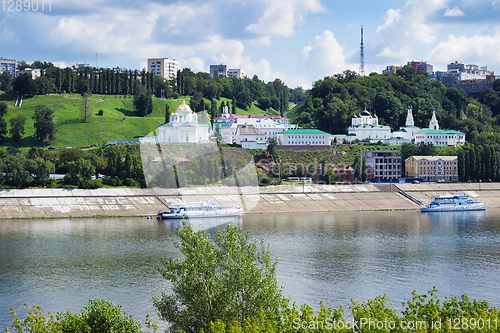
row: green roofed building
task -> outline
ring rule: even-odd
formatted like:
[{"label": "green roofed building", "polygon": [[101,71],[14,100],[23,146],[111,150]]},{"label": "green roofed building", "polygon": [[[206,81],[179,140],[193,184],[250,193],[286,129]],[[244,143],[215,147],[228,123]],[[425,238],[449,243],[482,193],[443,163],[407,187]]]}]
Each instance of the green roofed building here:
[{"label": "green roofed building", "polygon": [[330,148],[330,134],[326,132],[316,129],[291,129],[277,134],[278,147],[276,148],[283,150],[289,149],[298,150],[306,150],[313,149],[322,150]]}]

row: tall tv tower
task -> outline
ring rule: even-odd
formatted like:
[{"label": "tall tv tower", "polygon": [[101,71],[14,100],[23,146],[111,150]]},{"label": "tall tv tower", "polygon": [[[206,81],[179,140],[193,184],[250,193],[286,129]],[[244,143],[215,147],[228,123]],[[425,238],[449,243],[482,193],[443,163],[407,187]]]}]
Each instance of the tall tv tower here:
[{"label": "tall tv tower", "polygon": [[364,57],[364,50],[363,31],[363,27],[361,24],[361,34],[360,53],[360,64],[358,76],[365,76]]}]

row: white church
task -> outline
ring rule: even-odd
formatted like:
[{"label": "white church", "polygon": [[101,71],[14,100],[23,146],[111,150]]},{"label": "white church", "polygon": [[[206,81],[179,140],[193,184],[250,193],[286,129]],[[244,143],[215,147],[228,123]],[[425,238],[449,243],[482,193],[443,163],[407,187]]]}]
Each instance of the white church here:
[{"label": "white church", "polygon": [[[387,145],[400,145],[405,142],[418,144],[422,143],[426,144],[431,143],[436,146],[443,147],[450,146],[465,145],[465,133],[453,130],[441,130],[434,109],[428,128],[420,128],[414,125],[414,120],[411,106],[409,105],[405,126],[402,126],[399,131],[392,132],[389,126],[378,125],[378,118],[376,115],[372,116],[367,110],[362,111],[359,115],[354,115],[345,140],[350,141],[356,139],[360,140],[369,139],[373,142],[381,142]],[[334,137],[341,138],[338,134]]]},{"label": "white church", "polygon": [[181,105],[178,106],[175,112],[170,115],[170,122],[166,124],[161,124],[158,128],[158,136],[153,138],[149,137],[141,138],[139,142],[143,143],[147,142],[156,143],[200,143],[209,141],[209,124],[202,124],[198,123],[198,115],[183,101]]}]

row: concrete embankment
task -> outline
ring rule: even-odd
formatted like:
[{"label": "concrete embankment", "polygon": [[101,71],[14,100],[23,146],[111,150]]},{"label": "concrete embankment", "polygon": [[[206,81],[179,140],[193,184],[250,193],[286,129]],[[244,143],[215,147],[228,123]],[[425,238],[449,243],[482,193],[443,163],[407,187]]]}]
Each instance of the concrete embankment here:
[{"label": "concrete embankment", "polygon": [[414,201],[398,192],[400,190],[406,191],[410,196],[429,204],[432,195],[443,195],[447,193],[459,194],[464,193],[488,203],[490,207],[500,207],[500,183],[429,184],[391,184],[335,185],[311,185],[305,184],[273,186],[263,188],[211,187],[172,189],[109,188],[92,190],[70,189],[44,189],[0,190],[0,218],[50,218],[73,217],[114,216],[144,216],[155,215],[160,210],[165,208],[162,199],[168,204],[183,202],[197,202],[201,200],[209,200],[224,204],[242,207],[249,213],[294,212],[312,212],[354,210],[415,210],[420,208]]}]

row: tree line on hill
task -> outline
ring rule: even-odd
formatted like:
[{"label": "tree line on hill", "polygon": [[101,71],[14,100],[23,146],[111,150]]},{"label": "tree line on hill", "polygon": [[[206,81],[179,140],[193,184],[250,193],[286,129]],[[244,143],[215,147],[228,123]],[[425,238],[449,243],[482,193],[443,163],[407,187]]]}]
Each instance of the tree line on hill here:
[{"label": "tree line on hill", "polygon": [[177,98],[181,96],[193,96],[197,103],[191,107],[196,111],[209,110],[202,101],[202,98],[212,101],[224,98],[231,100],[233,111],[236,107],[247,110],[254,101],[262,109],[273,109],[281,114],[288,111],[289,101],[296,102],[305,101],[307,94],[300,88],[290,89],[279,79],[266,83],[259,79],[255,74],[253,78],[213,78],[206,72],[193,73],[188,67],[178,71],[176,77],[170,80],[166,80],[150,72],[134,70],[118,72],[113,69],[86,67],[74,69],[68,67],[64,69],[58,68],[51,63],[35,61],[31,66],[22,61],[17,64],[20,71],[29,68],[41,68],[41,76],[34,79],[28,73],[20,75],[13,79],[10,73],[6,71],[0,74],[0,88],[4,91],[12,91],[22,94],[27,97],[52,93],[66,93],[124,95],[132,95],[143,94],[160,98]]},{"label": "tree line on hill", "polygon": [[292,112],[290,118],[304,128],[316,128],[334,134],[346,133],[353,115],[357,115],[364,108],[377,115],[380,124],[389,126],[394,131],[405,125],[407,106],[412,106],[415,125],[423,128],[428,126],[434,107],[441,128],[459,130],[466,133],[466,141],[475,144],[487,142],[492,132],[500,131],[500,80],[495,81],[492,88],[488,89],[483,93],[473,97],[467,96],[464,91],[454,88],[447,88],[438,80],[430,80],[428,73],[416,73],[414,68],[406,66],[395,74],[382,74],[372,73],[368,76],[361,77],[354,72],[349,70],[316,81],[305,104]]}]

